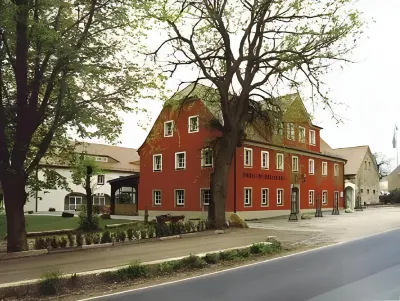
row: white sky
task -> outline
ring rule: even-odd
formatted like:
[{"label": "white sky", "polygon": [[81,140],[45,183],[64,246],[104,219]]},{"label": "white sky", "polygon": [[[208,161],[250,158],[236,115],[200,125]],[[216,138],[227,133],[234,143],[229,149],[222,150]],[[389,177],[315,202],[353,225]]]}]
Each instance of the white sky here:
[{"label": "white sky", "polygon": [[[395,122],[400,126],[399,114],[400,105],[397,99],[400,83],[400,78],[396,75],[400,69],[398,33],[400,26],[400,19],[397,15],[400,11],[400,0],[360,0],[357,5],[359,10],[364,13],[366,18],[373,18],[377,23],[371,22],[365,32],[365,37],[354,52],[354,57],[358,62],[331,73],[324,79],[331,91],[332,101],[346,103],[346,106],[335,106],[335,113],[343,117],[344,124],[336,125],[327,112],[317,108],[313,114],[316,119],[316,123],[324,128],[321,132],[321,136],[333,147],[347,147],[361,145],[369,145],[373,152],[381,152],[389,157],[394,158],[392,168],[396,163],[396,151],[392,147],[392,141]],[[141,145],[162,107],[162,102],[155,100],[142,103],[149,111],[151,119],[133,114],[125,115],[122,135],[120,136],[121,146],[137,148]],[[177,78],[168,82],[169,89],[176,88]],[[138,124],[148,122],[147,130],[143,130]]]}]

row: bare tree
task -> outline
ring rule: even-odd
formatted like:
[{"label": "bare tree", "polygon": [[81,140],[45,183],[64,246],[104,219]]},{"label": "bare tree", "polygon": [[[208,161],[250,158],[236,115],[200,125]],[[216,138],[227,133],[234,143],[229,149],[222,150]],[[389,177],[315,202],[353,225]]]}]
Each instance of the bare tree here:
[{"label": "bare tree", "polygon": [[385,155],[381,153],[377,152],[373,154],[378,171],[379,175],[379,180],[388,175],[390,171],[392,162],[394,160],[391,158],[389,158]]},{"label": "bare tree", "polygon": [[296,0],[160,0],[159,5],[148,9],[146,14],[165,25],[169,35],[152,54],[171,77],[183,66],[192,67],[199,72],[197,77],[183,83],[207,83],[218,91],[218,103],[222,118],[222,135],[219,141],[219,149],[215,159],[215,166],[211,179],[211,200],[209,208],[209,219],[217,227],[222,227],[225,222],[225,202],[229,171],[235,150],[245,136],[246,125],[252,117],[255,103],[261,110],[263,121],[260,125],[266,126],[263,130],[270,131],[274,125],[271,106],[280,94],[279,87],[287,87],[297,89],[304,85],[312,86],[315,95],[333,112],[326,91],[323,87],[322,76],[333,62],[348,62],[347,56],[354,47],[363,25],[356,10],[351,8],[352,0],[329,1]]}]

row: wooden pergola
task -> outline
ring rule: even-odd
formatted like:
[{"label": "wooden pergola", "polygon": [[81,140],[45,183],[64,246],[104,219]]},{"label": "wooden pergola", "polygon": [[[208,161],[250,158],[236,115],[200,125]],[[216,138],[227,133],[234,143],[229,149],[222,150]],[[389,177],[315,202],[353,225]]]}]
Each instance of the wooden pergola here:
[{"label": "wooden pergola", "polygon": [[110,203],[111,207],[111,214],[130,215],[136,215],[138,211],[138,197],[139,173],[131,175],[121,177],[107,181],[111,186],[111,199]]}]

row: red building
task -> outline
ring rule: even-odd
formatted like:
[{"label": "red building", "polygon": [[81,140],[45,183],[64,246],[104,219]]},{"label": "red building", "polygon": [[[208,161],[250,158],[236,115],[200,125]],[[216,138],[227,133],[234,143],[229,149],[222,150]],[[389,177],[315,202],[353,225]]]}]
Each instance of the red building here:
[{"label": "red building", "polygon": [[[320,127],[313,125],[298,93],[283,97],[280,103],[283,112],[282,123],[269,142],[256,127],[248,126],[243,146],[237,148],[230,170],[226,206],[227,217],[235,211],[245,219],[268,217],[289,214],[292,198],[296,202],[300,212],[315,211],[317,197],[322,199],[322,210],[332,209],[335,198],[339,203],[339,207],[343,207],[344,167],[346,160],[333,154],[321,153],[320,148]],[[173,101],[167,104],[161,112],[145,142],[139,149],[140,159],[139,212],[141,216],[147,207],[150,216],[161,214],[184,214],[188,217],[206,217],[209,197],[210,177],[213,166],[213,150],[218,136],[222,135],[218,128],[218,123],[222,122],[219,111],[204,98],[204,87],[199,87],[190,95],[197,95],[185,100],[183,107],[174,105]],[[189,86],[174,98],[185,99],[185,95],[193,89]]]}]

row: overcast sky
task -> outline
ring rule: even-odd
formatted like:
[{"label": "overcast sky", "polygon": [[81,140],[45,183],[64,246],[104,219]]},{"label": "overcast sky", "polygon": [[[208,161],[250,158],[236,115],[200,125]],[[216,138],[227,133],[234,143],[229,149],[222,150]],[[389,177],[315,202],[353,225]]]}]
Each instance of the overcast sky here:
[{"label": "overcast sky", "polygon": [[[321,132],[321,136],[334,148],[362,145],[369,145],[373,152],[381,152],[390,157],[394,158],[392,167],[396,166],[396,151],[392,147],[392,141],[395,122],[400,126],[399,118],[400,106],[397,98],[399,94],[400,78],[396,75],[400,69],[398,33],[400,26],[400,19],[397,15],[400,11],[400,0],[360,0],[357,5],[367,18],[373,18],[377,23],[371,22],[366,30],[365,37],[355,50],[354,57],[358,62],[348,66],[343,70],[338,70],[331,73],[325,80],[330,87],[332,99],[336,102],[341,102],[347,105],[334,107],[335,113],[343,117],[343,124],[337,125],[326,112],[317,108],[313,113],[311,104],[306,105],[315,118],[318,125],[324,128]],[[121,146],[137,148],[141,145],[162,107],[162,102],[155,100],[147,101],[144,105],[150,111],[151,120],[145,120],[149,123],[147,130],[143,130],[137,123],[143,123],[144,119],[134,114],[124,116],[124,125],[122,134],[120,138]],[[176,81],[169,81],[169,87],[174,87]]]}]

